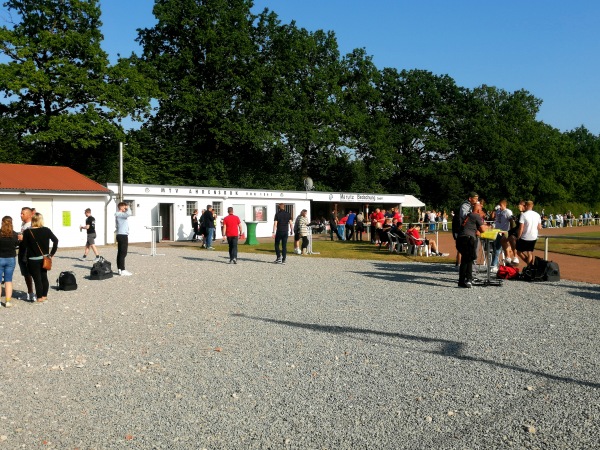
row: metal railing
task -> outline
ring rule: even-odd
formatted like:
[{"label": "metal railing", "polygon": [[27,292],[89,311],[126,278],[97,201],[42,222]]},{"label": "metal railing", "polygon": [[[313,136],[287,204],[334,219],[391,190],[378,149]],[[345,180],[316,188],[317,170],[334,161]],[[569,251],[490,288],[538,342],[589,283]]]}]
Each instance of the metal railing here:
[{"label": "metal railing", "polygon": [[549,239],[566,239],[571,240],[590,241],[600,241],[600,238],[592,237],[579,236],[557,235],[552,236],[539,236],[538,239],[544,239],[544,259],[547,261],[548,257]]}]

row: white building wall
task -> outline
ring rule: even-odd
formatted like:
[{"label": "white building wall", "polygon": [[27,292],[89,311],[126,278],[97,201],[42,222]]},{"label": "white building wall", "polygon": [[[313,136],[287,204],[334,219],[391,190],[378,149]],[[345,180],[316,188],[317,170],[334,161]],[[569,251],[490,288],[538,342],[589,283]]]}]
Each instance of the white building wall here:
[{"label": "white building wall", "polygon": [[106,242],[105,237],[106,202],[109,196],[101,195],[78,194],[38,193],[17,194],[13,193],[0,193],[0,213],[2,217],[7,215],[12,217],[15,231],[20,231],[21,225],[20,215],[22,207],[33,207],[44,216],[44,224],[53,231],[59,240],[59,248],[84,246],[86,241],[85,231],[79,232],[79,225],[85,223],[85,216],[84,212],[87,207],[91,208],[92,214],[96,220],[96,228],[97,234],[96,243],[103,246]]},{"label": "white building wall", "polygon": [[[222,239],[220,224],[220,219],[227,214],[227,208],[232,206],[243,222],[243,228],[246,233],[245,221],[252,221],[255,207],[266,207],[266,214],[263,221],[258,222],[256,230],[257,237],[270,237],[273,229],[273,219],[279,203],[293,204],[294,208],[293,219],[303,209],[310,211],[310,201],[307,197],[306,192],[211,188],[181,187],[169,187],[153,185],[146,185],[124,184],[123,189],[123,200],[134,204],[133,215],[128,219],[130,231],[129,236],[129,242],[149,242],[151,238],[151,230],[146,227],[159,225],[159,204],[170,205],[171,215],[171,240],[189,240],[192,236],[191,220],[186,210],[188,200],[196,202],[199,213],[209,205],[219,201],[222,205],[221,213],[217,218],[216,234],[218,239]],[[118,201],[115,195],[107,207],[110,222],[112,216],[114,230],[114,215]],[[107,188],[118,193],[119,185],[108,183]],[[108,243],[115,243],[115,235],[108,235]]]}]

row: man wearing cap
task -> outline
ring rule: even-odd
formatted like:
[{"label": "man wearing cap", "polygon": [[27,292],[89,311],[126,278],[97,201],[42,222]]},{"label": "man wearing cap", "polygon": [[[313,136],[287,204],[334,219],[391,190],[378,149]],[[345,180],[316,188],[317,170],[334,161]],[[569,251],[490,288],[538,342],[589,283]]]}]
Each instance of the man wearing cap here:
[{"label": "man wearing cap", "polygon": [[458,286],[462,288],[471,288],[473,276],[473,262],[476,257],[477,247],[477,232],[484,233],[487,228],[481,216],[481,204],[474,204],[472,212],[468,213],[464,220],[460,231],[457,238],[456,245],[458,251],[461,255]]},{"label": "man wearing cap", "polygon": [[[463,202],[460,206],[457,212],[458,220],[454,219],[453,222],[453,228],[452,232],[457,244],[457,249],[458,250],[458,242],[457,237],[461,230],[465,220],[468,215],[472,212],[473,208],[477,203],[479,199],[478,194],[472,190],[469,194],[468,199]],[[461,252],[457,251],[456,262],[456,265],[460,265],[462,256],[461,257]],[[455,225],[459,225],[455,228]]]}]

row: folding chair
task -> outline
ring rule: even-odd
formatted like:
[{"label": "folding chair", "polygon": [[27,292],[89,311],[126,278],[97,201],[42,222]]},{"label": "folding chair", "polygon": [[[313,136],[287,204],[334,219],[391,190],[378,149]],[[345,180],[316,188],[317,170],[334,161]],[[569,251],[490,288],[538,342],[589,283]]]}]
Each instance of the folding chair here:
[{"label": "folding chair", "polygon": [[397,244],[396,250],[398,254],[403,253],[407,253],[408,251],[409,246],[407,237],[405,233],[401,230],[397,230],[397,235],[396,233],[397,240]]},{"label": "folding chair", "polygon": [[388,250],[390,253],[395,252],[397,252],[398,244],[398,239],[396,235],[391,233],[392,232],[387,232],[389,243]]},{"label": "folding chair", "polygon": [[409,253],[415,256],[417,255],[422,256],[424,251],[426,257],[429,257],[429,249],[423,238],[417,239],[413,236],[409,234],[407,234],[408,241],[409,245]]}]

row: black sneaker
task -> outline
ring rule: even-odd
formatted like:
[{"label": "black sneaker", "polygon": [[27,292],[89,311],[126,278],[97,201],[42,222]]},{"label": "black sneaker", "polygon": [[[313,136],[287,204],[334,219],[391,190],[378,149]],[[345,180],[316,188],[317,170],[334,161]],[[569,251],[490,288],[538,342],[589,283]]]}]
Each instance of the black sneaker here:
[{"label": "black sneaker", "polygon": [[467,281],[466,282],[460,283],[458,283],[458,287],[465,288],[472,288],[472,286],[471,282]]},{"label": "black sneaker", "polygon": [[237,264],[237,259],[233,259],[233,264]]},{"label": "black sneaker", "polygon": [[281,264],[282,262],[283,261],[279,258],[277,258],[273,263],[277,264]]},{"label": "black sneaker", "polygon": [[286,260],[284,259],[283,259],[279,262],[282,264],[286,264]]}]

